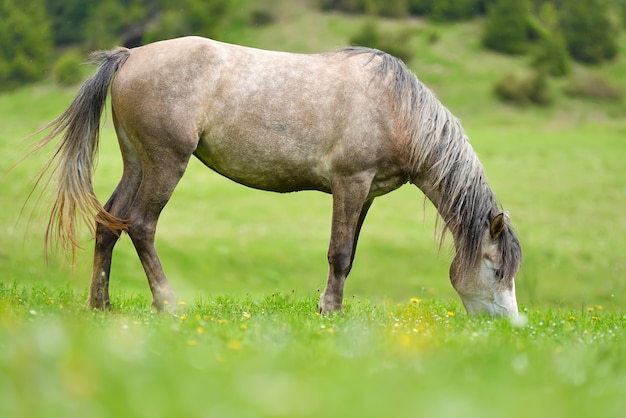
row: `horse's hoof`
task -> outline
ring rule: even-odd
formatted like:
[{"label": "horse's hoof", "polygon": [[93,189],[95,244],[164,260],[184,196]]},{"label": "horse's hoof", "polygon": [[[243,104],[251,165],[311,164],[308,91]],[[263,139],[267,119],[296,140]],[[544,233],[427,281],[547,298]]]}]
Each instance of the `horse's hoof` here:
[{"label": "horse's hoof", "polygon": [[318,312],[323,315],[328,315],[334,313],[338,313],[342,311],[342,305],[339,303],[323,303],[321,301],[318,307]]},{"label": "horse's hoof", "polygon": [[105,311],[110,312],[113,310],[109,301],[95,301],[89,300],[87,303],[88,307],[90,310],[99,311]]},{"label": "horse's hoof", "polygon": [[153,299],[152,305],[152,309],[158,312],[162,312],[171,313],[175,311],[177,307],[176,300],[175,296],[174,297],[166,298],[159,300]]}]

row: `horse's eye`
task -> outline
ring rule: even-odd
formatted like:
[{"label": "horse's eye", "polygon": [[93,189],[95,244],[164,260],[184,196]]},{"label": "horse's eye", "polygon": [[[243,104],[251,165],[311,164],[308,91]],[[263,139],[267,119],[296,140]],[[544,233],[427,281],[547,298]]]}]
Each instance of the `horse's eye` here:
[{"label": "horse's eye", "polygon": [[483,260],[486,266],[490,269],[495,269],[495,267],[493,263],[490,258],[486,257]]}]

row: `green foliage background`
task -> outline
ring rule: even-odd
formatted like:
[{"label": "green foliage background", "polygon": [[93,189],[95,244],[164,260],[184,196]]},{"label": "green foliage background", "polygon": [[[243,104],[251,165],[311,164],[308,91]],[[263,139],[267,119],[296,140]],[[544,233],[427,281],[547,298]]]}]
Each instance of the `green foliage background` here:
[{"label": "green foliage background", "polygon": [[19,2],[12,0],[1,0],[0,5],[0,91],[41,79],[45,74],[49,59],[52,54],[52,42],[49,21],[44,9],[44,0],[34,0],[26,2]]},{"label": "green foliage background", "polygon": [[[110,48],[117,44],[132,47],[157,40],[193,34],[220,39],[228,37],[228,32],[242,25],[272,21],[271,15],[280,9],[275,2],[249,2],[245,0],[157,0],[34,0],[19,4],[12,0],[0,0],[0,45],[0,87],[5,89],[40,79],[44,76],[55,51],[68,46],[79,46],[85,51]],[[399,19],[416,16],[435,22],[452,22],[473,19],[484,20],[483,41],[485,46],[500,52],[516,54],[525,53],[540,45],[543,67],[552,55],[555,62],[548,65],[550,74],[559,75],[566,73],[567,60],[570,56],[577,61],[596,64],[615,58],[618,52],[615,36],[624,29],[624,0],[600,0],[591,2],[584,0],[351,0],[310,0],[304,2],[309,8]],[[544,10],[550,7],[554,18],[546,22]],[[393,38],[385,46],[403,41]],[[254,20],[254,16],[264,16],[261,20]],[[403,53],[400,47],[390,48]]]}]

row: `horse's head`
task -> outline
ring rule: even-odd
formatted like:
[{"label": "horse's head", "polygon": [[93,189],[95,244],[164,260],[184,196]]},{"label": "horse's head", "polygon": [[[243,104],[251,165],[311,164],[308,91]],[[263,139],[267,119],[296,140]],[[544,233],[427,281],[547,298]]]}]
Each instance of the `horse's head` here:
[{"label": "horse's head", "polygon": [[521,247],[512,229],[508,224],[508,218],[506,214],[500,213],[491,220],[485,227],[481,248],[481,256],[473,271],[462,271],[458,252],[450,268],[450,277],[453,286],[460,296],[465,307],[469,314],[487,313],[493,315],[516,316],[518,312],[515,290],[514,276],[518,271],[521,261]]}]

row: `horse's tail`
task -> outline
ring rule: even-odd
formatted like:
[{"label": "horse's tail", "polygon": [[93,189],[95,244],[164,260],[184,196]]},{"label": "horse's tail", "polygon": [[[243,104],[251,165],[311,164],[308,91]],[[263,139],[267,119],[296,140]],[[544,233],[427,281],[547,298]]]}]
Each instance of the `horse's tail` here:
[{"label": "horse's tail", "polygon": [[56,181],[56,196],[45,234],[45,244],[46,252],[53,247],[53,242],[74,254],[79,245],[80,223],[87,224],[92,234],[95,234],[95,221],[116,232],[127,229],[128,222],[114,216],[107,212],[98,200],[93,190],[92,177],[95,159],[98,151],[100,120],[105,103],[109,86],[116,72],[125,62],[130,55],[130,49],[118,48],[111,51],[100,51],[91,55],[95,63],[99,63],[97,70],[83,85],[69,107],[56,119],[42,130],[51,130],[37,145],[35,150],[39,150],[59,135],[63,135],[52,156],[39,174],[37,184],[51,167]]}]

